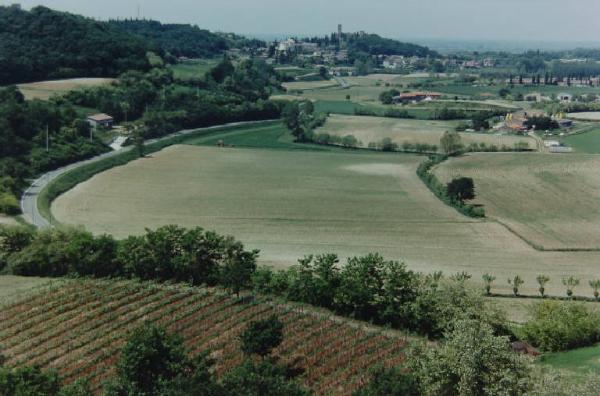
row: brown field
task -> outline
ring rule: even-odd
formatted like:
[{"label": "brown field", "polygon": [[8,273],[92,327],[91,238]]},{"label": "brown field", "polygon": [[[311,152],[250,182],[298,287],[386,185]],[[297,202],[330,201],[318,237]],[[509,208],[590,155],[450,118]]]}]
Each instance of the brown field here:
[{"label": "brown field", "polygon": [[[433,144],[439,146],[440,139],[444,132],[453,130],[458,125],[458,121],[432,121],[378,117],[331,115],[324,126],[320,128],[318,132],[339,136],[352,135],[362,142],[362,147],[367,147],[370,142],[378,142],[385,138],[390,138],[399,145],[405,142]],[[472,143],[483,143],[500,147],[504,145],[512,147],[518,142],[527,142],[531,148],[535,148],[535,141],[528,137],[520,137],[509,135],[498,135],[490,133],[460,133],[463,144],[468,145]]]},{"label": "brown field", "polygon": [[[142,233],[145,227],[152,228],[167,224],[204,227],[235,236],[249,247],[261,250],[260,263],[280,267],[288,266],[304,255],[333,252],[343,257],[379,252],[388,258],[403,261],[412,269],[423,272],[440,271],[450,274],[466,270],[478,281],[485,272],[496,275],[498,290],[510,291],[506,278],[518,274],[527,280],[523,290],[536,291],[535,277],[542,272],[552,278],[547,290],[551,293],[564,294],[561,277],[572,275],[582,278],[582,285],[587,285],[587,280],[598,277],[597,267],[600,257],[599,252],[538,252],[498,223],[491,221],[478,221],[464,217],[435,198],[415,175],[416,168],[423,158],[415,155],[371,153],[328,153],[300,151],[246,149],[224,149],[178,145],[98,175],[63,195],[54,202],[52,210],[58,221],[83,225],[95,233],[111,233],[119,237]],[[582,294],[589,294],[586,287],[582,286]]]},{"label": "brown field", "polygon": [[111,280],[113,281],[71,281],[42,294],[35,294],[3,308],[0,312],[0,341],[8,366],[36,366],[56,369],[66,384],[82,378],[88,379],[95,394],[101,393],[102,383],[115,374],[114,366],[129,334],[137,327],[149,323],[161,324],[170,332],[181,334],[188,350],[195,356],[207,350],[215,361],[215,371],[218,377],[243,360],[238,337],[249,322],[276,314],[285,325],[283,342],[274,352],[281,362],[303,371],[298,380],[318,395],[349,395],[367,380],[369,369],[377,364],[398,365],[404,358],[405,341],[394,333],[366,327],[325,313],[266,302],[243,303],[217,290]]},{"label": "brown field", "polygon": [[439,166],[436,172],[440,178],[447,180],[458,175],[472,177],[475,182],[478,194],[477,202],[484,205],[489,216],[498,219],[535,244],[548,249],[589,249],[600,248],[600,212],[597,207],[600,200],[600,156],[590,155],[514,154],[498,153],[500,154],[475,154],[453,159]]},{"label": "brown field", "polygon": [[46,100],[54,95],[68,92],[69,91],[89,87],[109,84],[115,81],[115,79],[109,78],[76,78],[72,79],[35,82],[33,83],[19,84],[18,87],[27,100],[36,99]]}]

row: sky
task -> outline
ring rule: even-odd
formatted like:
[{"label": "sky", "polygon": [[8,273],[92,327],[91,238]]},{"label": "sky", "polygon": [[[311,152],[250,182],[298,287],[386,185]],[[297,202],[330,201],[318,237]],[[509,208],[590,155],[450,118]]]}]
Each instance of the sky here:
[{"label": "sky", "polygon": [[141,17],[156,19],[162,22],[192,23],[206,29],[252,35],[308,35],[329,33],[336,30],[338,23],[342,23],[345,31],[367,31],[393,38],[454,39],[521,41],[600,42],[600,30],[597,25],[600,14],[600,0],[469,0],[238,0],[20,0],[0,0],[1,6],[19,2],[26,9],[39,5],[101,19],[137,17],[139,7]]}]

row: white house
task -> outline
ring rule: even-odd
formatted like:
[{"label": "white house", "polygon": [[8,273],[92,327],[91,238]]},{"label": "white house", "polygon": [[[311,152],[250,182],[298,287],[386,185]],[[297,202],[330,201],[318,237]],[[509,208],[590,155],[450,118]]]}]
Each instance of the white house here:
[{"label": "white house", "polygon": [[113,117],[103,113],[101,113],[97,114],[91,115],[87,117],[87,122],[93,127],[98,127],[100,126],[108,128],[112,128],[114,121]]}]

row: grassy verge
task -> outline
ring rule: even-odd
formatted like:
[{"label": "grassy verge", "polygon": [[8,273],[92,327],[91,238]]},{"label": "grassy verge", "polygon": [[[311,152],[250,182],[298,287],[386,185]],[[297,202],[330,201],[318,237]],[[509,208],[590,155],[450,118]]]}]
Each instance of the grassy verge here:
[{"label": "grassy verge", "polygon": [[[79,184],[89,179],[93,176],[114,167],[124,165],[138,158],[138,153],[134,150],[129,150],[116,155],[93,162],[89,164],[78,167],[58,177],[50,182],[39,194],[37,202],[38,209],[41,215],[53,224],[58,223],[51,213],[51,207],[52,201],[62,194]],[[203,136],[220,135],[226,132],[233,132],[247,129],[249,125],[240,125],[236,126],[226,126],[208,129],[200,129],[187,135],[171,136],[145,146],[145,153],[150,154],[161,150],[164,148],[174,144],[180,144],[193,139]],[[265,121],[252,124],[253,127],[267,127],[271,125],[277,125],[280,121]]]}]

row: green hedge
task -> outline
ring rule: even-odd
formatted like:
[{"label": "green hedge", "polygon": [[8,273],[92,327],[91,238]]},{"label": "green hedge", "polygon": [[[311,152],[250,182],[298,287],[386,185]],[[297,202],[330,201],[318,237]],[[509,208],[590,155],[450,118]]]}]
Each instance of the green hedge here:
[{"label": "green hedge", "polygon": [[432,156],[427,160],[420,164],[417,170],[417,174],[419,177],[432,192],[441,200],[448,205],[453,207],[458,211],[464,215],[475,218],[481,218],[485,217],[485,212],[483,208],[456,200],[448,196],[446,187],[431,171],[432,168],[448,159],[448,157],[440,155],[438,156]]}]

